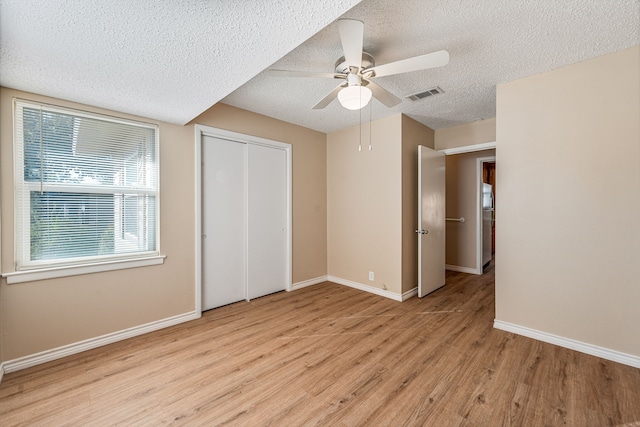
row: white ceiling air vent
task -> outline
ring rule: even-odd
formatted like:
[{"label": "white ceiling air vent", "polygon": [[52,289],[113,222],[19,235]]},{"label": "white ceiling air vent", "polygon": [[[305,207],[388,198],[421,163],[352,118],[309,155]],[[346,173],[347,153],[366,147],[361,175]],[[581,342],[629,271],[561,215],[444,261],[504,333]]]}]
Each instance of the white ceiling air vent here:
[{"label": "white ceiling air vent", "polygon": [[444,93],[444,91],[440,88],[436,86],[436,87],[431,88],[421,92],[412,94],[405,97],[413,101],[415,101],[439,94]]}]

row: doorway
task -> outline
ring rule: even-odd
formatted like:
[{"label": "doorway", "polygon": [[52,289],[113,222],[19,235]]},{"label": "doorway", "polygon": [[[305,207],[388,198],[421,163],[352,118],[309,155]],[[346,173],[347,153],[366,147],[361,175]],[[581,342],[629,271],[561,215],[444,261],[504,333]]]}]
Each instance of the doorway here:
[{"label": "doorway", "polygon": [[496,157],[494,156],[480,157],[476,159],[477,183],[476,191],[478,196],[477,207],[477,236],[476,238],[477,270],[476,274],[483,274],[484,269],[490,264],[493,259],[495,252],[495,195]]},{"label": "doorway", "polygon": [[[446,154],[446,259],[446,266],[447,270],[480,275],[483,274],[482,242],[483,238],[482,226],[483,222],[483,166],[485,162],[495,164],[496,152],[495,143],[441,150]],[[495,167],[490,173],[495,177]]]},{"label": "doorway", "polygon": [[490,231],[491,236],[490,239],[491,256],[493,257],[495,254],[495,214],[496,192],[496,166],[495,161],[491,162],[483,162],[483,182],[487,184],[491,185],[491,199],[492,203]]}]

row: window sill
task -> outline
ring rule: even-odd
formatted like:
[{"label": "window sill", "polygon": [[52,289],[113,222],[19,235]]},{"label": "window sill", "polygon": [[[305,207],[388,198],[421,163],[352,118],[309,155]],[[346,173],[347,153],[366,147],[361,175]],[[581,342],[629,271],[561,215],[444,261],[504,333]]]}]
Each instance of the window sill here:
[{"label": "window sill", "polygon": [[165,255],[157,255],[148,257],[125,260],[99,262],[88,264],[72,266],[54,267],[31,270],[19,271],[7,273],[3,273],[2,277],[6,278],[8,284],[12,284],[56,278],[117,270],[140,267],[163,264],[166,257]]}]

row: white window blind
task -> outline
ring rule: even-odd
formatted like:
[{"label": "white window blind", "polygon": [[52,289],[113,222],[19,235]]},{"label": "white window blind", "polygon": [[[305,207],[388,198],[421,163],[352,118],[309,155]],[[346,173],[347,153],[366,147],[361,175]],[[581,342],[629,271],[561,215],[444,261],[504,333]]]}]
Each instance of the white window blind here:
[{"label": "white window blind", "polygon": [[16,100],[14,107],[15,174],[16,270],[82,264],[106,260],[126,259],[159,254],[158,134],[157,127],[153,125],[57,107]]}]

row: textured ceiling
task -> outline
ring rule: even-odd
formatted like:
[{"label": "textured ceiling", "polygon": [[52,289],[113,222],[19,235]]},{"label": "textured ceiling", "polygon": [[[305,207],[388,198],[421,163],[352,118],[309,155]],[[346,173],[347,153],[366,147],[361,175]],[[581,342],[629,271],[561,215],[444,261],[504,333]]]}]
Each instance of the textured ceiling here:
[{"label": "textured ceiling", "polygon": [[[377,102],[362,110],[362,120],[374,119],[401,112],[434,129],[467,123],[478,119],[495,117],[496,84],[532,75],[640,44],[640,0],[406,0],[401,2],[385,0],[364,0],[343,16],[365,21],[364,48],[374,56],[377,65],[443,49],[448,50],[451,56],[450,64],[442,68],[378,78],[374,82],[401,97],[438,85],[446,93],[417,101],[404,100],[398,107],[388,108]],[[360,113],[343,109],[336,100],[323,110],[311,110],[312,106],[338,84],[333,80],[276,77],[262,72],[221,102],[328,133],[360,122]],[[309,71],[333,72],[334,63],[342,54],[337,25],[333,23],[274,64],[270,68]],[[602,87],[595,89],[593,102],[597,102],[597,90],[606,90],[607,82],[602,82]]]},{"label": "textured ceiling", "polygon": [[164,121],[183,124],[194,118],[337,18],[360,0],[271,0],[267,1],[227,0],[0,0],[0,85]]},{"label": "textured ceiling", "polygon": [[365,50],[374,55],[377,65],[443,49],[449,50],[452,59],[446,67],[375,79],[377,83],[400,97],[439,85],[446,93],[418,101],[405,100],[392,110],[375,101],[361,112],[363,121],[401,112],[435,129],[495,116],[495,85],[640,44],[640,0],[364,0],[360,5],[358,0],[180,0],[0,0],[0,85],[178,124],[187,123],[218,101],[325,132],[336,130],[359,123],[361,113],[345,110],[335,101],[322,111],[310,108],[337,84],[332,80],[272,77],[261,71],[268,68],[332,72],[334,63],[342,54],[335,19],[343,15],[365,21]]}]

